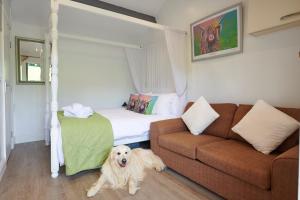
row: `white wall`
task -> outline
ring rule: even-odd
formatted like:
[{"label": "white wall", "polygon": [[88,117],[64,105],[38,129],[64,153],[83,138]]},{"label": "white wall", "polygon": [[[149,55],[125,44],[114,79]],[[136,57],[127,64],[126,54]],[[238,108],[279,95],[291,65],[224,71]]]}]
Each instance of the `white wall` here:
[{"label": "white wall", "polygon": [[[42,140],[44,139],[44,122],[45,100],[45,85],[16,85],[16,76],[14,76],[14,134],[16,143],[21,143]],[[13,22],[13,37],[17,36],[38,39],[44,39],[45,29],[39,27],[21,23]],[[14,75],[15,74],[16,66],[13,62]],[[13,42],[12,46],[14,49],[15,45]]]},{"label": "white wall", "polygon": [[100,108],[105,108],[120,107],[124,101],[127,101],[131,92],[134,92],[134,87],[130,75],[126,56],[123,48],[115,47],[109,45],[95,44],[69,39],[59,39],[59,87],[58,92],[59,106],[64,106],[76,102],[91,106],[95,109]]},{"label": "white wall", "polygon": [[[299,90],[300,82],[300,60],[298,54],[300,43],[300,27],[285,30],[258,37],[254,37],[247,34],[247,8],[248,0],[243,1],[244,9],[244,53],[230,56],[195,62],[191,63],[191,51],[190,38],[188,42],[188,58],[189,76],[188,93],[189,99],[193,100],[203,95],[211,102],[253,103],[258,99],[263,99],[274,105],[294,107],[300,107],[300,94]],[[190,32],[190,24],[195,21],[217,11],[239,2],[239,0],[167,0],[161,10],[157,18],[159,23],[183,29]]]}]

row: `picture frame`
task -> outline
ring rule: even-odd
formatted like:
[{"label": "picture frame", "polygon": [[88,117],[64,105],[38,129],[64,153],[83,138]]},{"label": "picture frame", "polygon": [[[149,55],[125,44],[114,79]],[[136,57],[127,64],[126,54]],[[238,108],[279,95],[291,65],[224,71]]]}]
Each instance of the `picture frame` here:
[{"label": "picture frame", "polygon": [[191,33],[191,38],[192,60],[193,62],[201,60],[240,53],[242,52],[243,44],[243,21],[242,3],[239,3],[212,14],[195,22],[190,25]]},{"label": "picture frame", "polygon": [[[44,69],[44,53],[43,55],[45,42],[44,40],[15,36],[15,54],[16,76],[16,84],[19,85],[44,85],[45,83],[44,79],[44,75],[42,72]],[[41,73],[40,80],[32,81],[33,80],[28,80],[28,63],[33,64],[37,64],[35,62],[39,62],[39,67],[42,68],[40,72]],[[33,54],[39,54],[37,53],[42,53],[38,56]],[[39,49],[38,46],[42,46]],[[30,60],[34,60],[35,61],[30,61]],[[24,58],[24,60],[21,59]]]}]

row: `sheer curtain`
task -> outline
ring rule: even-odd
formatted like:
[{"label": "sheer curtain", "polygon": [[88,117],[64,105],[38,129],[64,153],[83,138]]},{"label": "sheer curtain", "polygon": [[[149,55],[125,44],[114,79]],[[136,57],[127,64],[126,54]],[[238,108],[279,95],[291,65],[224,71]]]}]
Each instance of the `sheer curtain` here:
[{"label": "sheer curtain", "polygon": [[153,31],[150,37],[143,46],[143,49],[133,49],[127,48],[125,49],[132,78],[137,92],[141,93],[150,92],[163,93],[176,92],[180,98],[182,107],[186,102],[187,77],[186,50],[186,34],[169,30],[164,31]]},{"label": "sheer curtain", "polygon": [[137,49],[125,48],[126,55],[128,60],[128,63],[134,85],[137,91],[137,92],[144,93],[151,92],[160,93],[175,92],[175,85],[173,79],[172,71],[166,43],[165,35],[163,31],[153,30],[155,31],[149,31],[149,35],[146,36],[142,49]]},{"label": "sheer curtain", "polygon": [[172,72],[174,83],[177,95],[179,96],[180,106],[180,112],[184,112],[183,111],[187,101],[187,66],[186,35],[183,33],[173,31],[169,30],[165,30],[165,35],[167,50],[170,61],[170,65]]},{"label": "sheer curtain", "polygon": [[143,80],[145,80],[145,74],[144,72],[146,64],[146,57],[145,50],[143,49],[137,49],[129,48],[125,48],[125,52],[127,57],[128,63],[129,68],[130,72],[135,88],[138,93],[143,93],[144,91],[145,93],[144,88]]},{"label": "sheer curtain", "polygon": [[175,86],[176,92],[179,96],[183,96],[186,92],[187,86],[187,79],[186,48],[186,35],[184,34],[169,30],[165,30],[165,32],[166,44],[171,66],[173,78]]},{"label": "sheer curtain", "polygon": [[145,85],[145,89],[152,92],[159,93],[175,92],[175,88],[171,70],[170,66],[170,62],[168,58],[168,55],[166,45],[162,42],[158,42],[150,44],[146,48],[146,60],[147,58],[146,66],[145,75],[146,73]]}]

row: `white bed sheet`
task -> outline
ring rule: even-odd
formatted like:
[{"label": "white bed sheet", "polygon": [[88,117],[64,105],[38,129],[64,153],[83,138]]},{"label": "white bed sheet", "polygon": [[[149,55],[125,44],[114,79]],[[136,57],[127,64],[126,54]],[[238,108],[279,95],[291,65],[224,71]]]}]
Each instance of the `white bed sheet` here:
[{"label": "white bed sheet", "polygon": [[173,118],[176,116],[147,115],[141,114],[135,112],[124,109],[107,109],[105,110],[97,110],[96,112],[102,115],[108,119],[109,119],[112,125],[113,132],[114,136],[114,139],[117,140],[129,137],[139,136],[143,134],[148,131],[149,131],[150,127],[150,123],[156,121]]},{"label": "white bed sheet", "polygon": [[[120,140],[128,138],[140,137],[141,136],[147,134],[149,135],[149,131],[151,122],[174,118],[176,118],[179,116],[165,115],[146,115],[127,110],[123,108],[116,109],[102,109],[96,110],[96,112],[110,120],[113,130],[114,140]],[[62,145],[61,129],[59,124],[59,134],[57,143],[58,155],[60,165],[64,165],[64,159]]]}]

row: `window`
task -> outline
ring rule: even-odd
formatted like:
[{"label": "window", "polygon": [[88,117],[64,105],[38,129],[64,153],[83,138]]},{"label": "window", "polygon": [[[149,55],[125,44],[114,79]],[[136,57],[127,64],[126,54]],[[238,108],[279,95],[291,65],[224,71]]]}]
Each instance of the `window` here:
[{"label": "window", "polygon": [[41,74],[42,72],[40,64],[27,63],[26,65],[27,81],[41,81],[42,74]]}]

